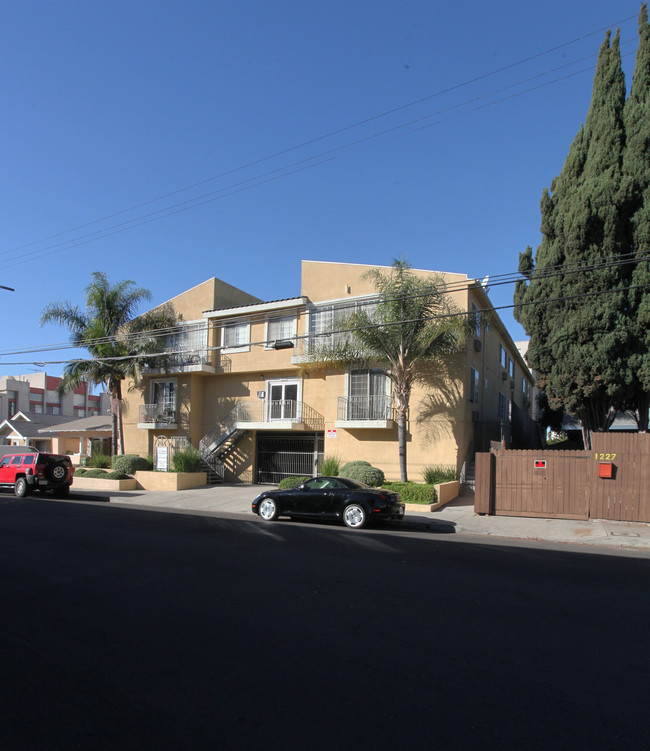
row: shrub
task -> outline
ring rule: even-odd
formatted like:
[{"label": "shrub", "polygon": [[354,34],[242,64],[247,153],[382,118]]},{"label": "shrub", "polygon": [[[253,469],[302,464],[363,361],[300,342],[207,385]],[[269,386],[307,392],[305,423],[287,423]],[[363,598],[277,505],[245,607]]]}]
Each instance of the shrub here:
[{"label": "shrub", "polygon": [[333,455],[324,457],[319,470],[320,474],[326,476],[335,476],[339,475],[342,461],[339,456]]},{"label": "shrub", "polygon": [[87,467],[96,468],[110,468],[112,464],[111,456],[106,455],[102,453],[98,453],[96,454],[92,454],[87,460]]},{"label": "shrub", "polygon": [[153,467],[152,463],[147,459],[136,454],[125,454],[123,455],[116,455],[112,457],[112,466],[115,471],[124,473],[128,475],[132,475],[139,470],[147,471],[152,469]]},{"label": "shrub", "polygon": [[348,476],[347,474],[343,474],[358,466],[372,466],[369,462],[361,460],[358,460],[349,462],[343,465],[339,472],[340,476]]},{"label": "shrub", "polygon": [[74,470],[74,476],[76,477],[80,477],[86,475],[88,471],[88,469],[81,467],[79,467]]},{"label": "shrub", "polygon": [[86,471],[84,476],[87,478],[99,478],[104,479],[110,474],[103,469],[99,468],[93,468],[95,469],[90,469]]},{"label": "shrub", "polygon": [[309,477],[304,476],[302,477],[287,477],[282,480],[279,484],[279,489],[287,489],[294,488],[299,486],[309,479]]},{"label": "shrub", "polygon": [[450,466],[426,466],[422,471],[422,476],[425,483],[431,485],[439,483],[455,481],[457,478],[455,469]]},{"label": "shrub", "polygon": [[411,482],[404,483],[398,482],[392,483],[384,483],[382,487],[399,493],[402,501],[406,503],[432,504],[437,502],[437,493],[435,488],[430,484],[424,485]]},{"label": "shrub", "polygon": [[202,458],[200,452],[196,448],[189,446],[188,448],[178,451],[172,457],[172,466],[174,472],[196,472],[201,470],[202,466]]},{"label": "shrub", "polygon": [[118,480],[130,479],[128,475],[122,472],[114,471],[106,473],[105,479]]},{"label": "shrub", "polygon": [[347,478],[356,480],[372,487],[377,487],[381,485],[385,482],[385,476],[382,470],[372,466],[367,462],[360,462],[349,462],[341,469],[339,475]]}]

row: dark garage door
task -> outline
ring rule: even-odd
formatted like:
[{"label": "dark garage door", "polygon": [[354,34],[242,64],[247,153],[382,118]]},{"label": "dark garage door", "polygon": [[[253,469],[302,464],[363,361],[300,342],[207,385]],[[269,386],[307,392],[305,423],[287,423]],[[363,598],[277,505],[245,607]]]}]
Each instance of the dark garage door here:
[{"label": "dark garage door", "polygon": [[286,477],[293,476],[313,476],[317,471],[318,462],[322,459],[324,440],[324,433],[311,433],[299,435],[267,434],[258,435],[256,451],[257,463],[257,475],[256,482],[264,484],[277,484]]}]

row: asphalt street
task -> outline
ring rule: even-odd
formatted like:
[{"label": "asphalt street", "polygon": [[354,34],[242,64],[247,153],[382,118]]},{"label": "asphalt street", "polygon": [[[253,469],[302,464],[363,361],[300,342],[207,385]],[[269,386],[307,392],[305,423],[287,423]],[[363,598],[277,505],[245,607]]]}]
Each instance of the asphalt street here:
[{"label": "asphalt street", "polygon": [[598,554],[455,541],[429,534],[401,534],[386,530],[353,531],[336,525],[267,524],[254,517],[156,511],[99,504],[21,499],[0,496],[0,575],[2,602],[0,749],[241,749],[271,747],[288,749],[433,748],[603,749],[645,747],[647,738],[650,559],[600,550]]}]

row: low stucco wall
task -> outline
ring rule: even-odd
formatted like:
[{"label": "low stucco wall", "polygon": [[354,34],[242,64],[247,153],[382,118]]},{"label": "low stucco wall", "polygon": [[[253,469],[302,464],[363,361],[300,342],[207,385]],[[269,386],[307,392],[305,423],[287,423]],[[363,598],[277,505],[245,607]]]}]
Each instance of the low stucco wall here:
[{"label": "low stucco wall", "polygon": [[115,480],[96,478],[74,477],[71,490],[109,490],[114,491],[131,490],[135,490],[137,486],[136,479]]},{"label": "low stucco wall", "polygon": [[458,497],[460,490],[460,481],[452,481],[433,485],[436,489],[438,501],[433,504],[428,504],[406,503],[406,511],[427,511],[425,510],[435,511],[441,508],[451,501]]},{"label": "low stucco wall", "polygon": [[189,489],[203,486],[207,484],[207,476],[206,472],[185,473],[142,471],[135,471],[135,479],[138,489],[165,491],[173,491]]}]

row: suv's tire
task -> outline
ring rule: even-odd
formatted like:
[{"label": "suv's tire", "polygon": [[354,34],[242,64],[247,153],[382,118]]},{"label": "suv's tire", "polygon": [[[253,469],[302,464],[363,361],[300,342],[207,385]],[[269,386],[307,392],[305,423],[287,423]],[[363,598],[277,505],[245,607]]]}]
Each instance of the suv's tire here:
[{"label": "suv's tire", "polygon": [[23,498],[28,496],[30,492],[30,488],[25,478],[20,476],[15,482],[14,488],[16,497]]},{"label": "suv's tire", "polygon": [[53,462],[47,465],[46,474],[49,479],[56,482],[61,482],[66,479],[67,473],[67,469],[65,463],[58,461],[60,462]]}]

